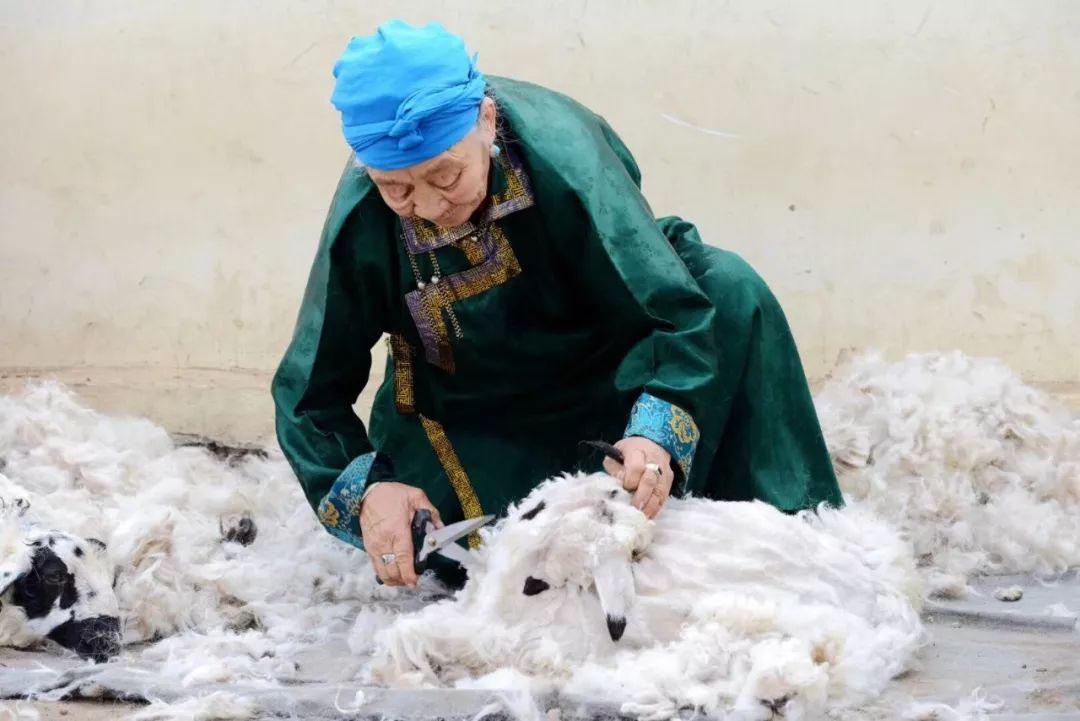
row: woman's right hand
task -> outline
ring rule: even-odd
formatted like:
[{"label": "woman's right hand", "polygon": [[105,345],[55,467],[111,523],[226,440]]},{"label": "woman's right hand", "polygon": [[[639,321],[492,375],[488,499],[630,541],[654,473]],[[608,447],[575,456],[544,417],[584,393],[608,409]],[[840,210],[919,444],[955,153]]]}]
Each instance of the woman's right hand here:
[{"label": "woman's right hand", "polygon": [[437,527],[443,526],[438,510],[433,506],[424,492],[418,488],[397,482],[378,482],[365,496],[360,509],[360,524],[364,545],[377,576],[388,586],[415,586],[418,579],[415,572],[411,525],[414,514],[421,509],[429,510]]}]

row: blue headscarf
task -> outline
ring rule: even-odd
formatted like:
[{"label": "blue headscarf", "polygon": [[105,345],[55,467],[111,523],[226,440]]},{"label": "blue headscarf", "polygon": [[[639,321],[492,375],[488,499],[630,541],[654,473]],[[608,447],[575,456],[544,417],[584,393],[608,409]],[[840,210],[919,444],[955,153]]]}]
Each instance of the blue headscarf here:
[{"label": "blue headscarf", "polygon": [[331,101],[341,114],[344,137],[362,163],[376,169],[393,170],[423,162],[442,153],[461,140],[476,123],[485,89],[484,76],[475,68],[475,57],[468,56],[462,39],[433,22],[424,27],[413,27],[400,20],[393,20],[381,25],[373,36],[353,38],[334,67],[336,82]]}]

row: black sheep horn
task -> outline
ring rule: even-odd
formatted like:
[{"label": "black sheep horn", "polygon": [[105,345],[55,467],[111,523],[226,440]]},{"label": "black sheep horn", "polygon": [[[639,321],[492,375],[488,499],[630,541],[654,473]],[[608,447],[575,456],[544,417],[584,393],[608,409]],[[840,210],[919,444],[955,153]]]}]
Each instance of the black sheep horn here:
[{"label": "black sheep horn", "polygon": [[591,448],[599,451],[609,458],[621,464],[625,462],[625,457],[623,453],[614,446],[606,442],[597,440],[592,440],[588,441],[581,441],[579,445],[587,448]]}]

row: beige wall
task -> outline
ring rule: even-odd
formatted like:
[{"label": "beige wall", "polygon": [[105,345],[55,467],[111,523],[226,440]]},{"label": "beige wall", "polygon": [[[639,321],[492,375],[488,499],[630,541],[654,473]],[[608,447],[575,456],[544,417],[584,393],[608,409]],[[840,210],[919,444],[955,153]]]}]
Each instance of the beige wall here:
[{"label": "beige wall", "polygon": [[[1080,1],[899,2],[822,0],[799,2],[578,1],[485,3],[281,0],[0,0],[0,376],[48,368],[106,398],[110,387],[128,394],[110,405],[146,410],[182,430],[265,430],[270,412],[264,384],[287,341],[324,211],[346,154],[332,110],[330,66],[349,38],[398,13],[415,22],[435,17],[466,37],[486,72],[527,78],[568,92],[608,117],[639,157],[653,208],[693,219],[709,241],[744,253],[772,284],[789,313],[810,375],[822,375],[844,347],[879,347],[891,352],[954,348],[1000,356],[1036,382],[1080,382]],[[244,403],[221,402],[239,387],[248,395]]]}]

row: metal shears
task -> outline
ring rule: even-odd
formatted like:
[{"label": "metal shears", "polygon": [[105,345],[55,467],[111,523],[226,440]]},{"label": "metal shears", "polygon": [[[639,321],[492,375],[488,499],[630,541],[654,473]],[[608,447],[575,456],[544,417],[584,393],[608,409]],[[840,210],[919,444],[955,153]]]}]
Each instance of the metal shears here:
[{"label": "metal shears", "polygon": [[414,547],[414,564],[418,575],[426,568],[427,561],[431,554],[437,553],[464,566],[472,562],[468,551],[457,545],[456,541],[470,534],[494,520],[496,515],[487,515],[465,520],[447,525],[442,528],[435,528],[431,512],[422,508],[414,515],[412,523],[412,536]]},{"label": "metal shears", "polygon": [[[414,569],[418,576],[426,569],[430,556],[437,553],[466,567],[472,562],[468,551],[455,542],[486,525],[495,519],[496,515],[486,515],[450,524],[436,529],[430,510],[420,509],[414,514],[411,525],[411,529],[414,552]],[[621,464],[625,461],[622,453],[612,445],[602,441],[582,441],[579,446],[597,450]],[[376,577],[377,582],[381,585],[383,581]]]},{"label": "metal shears", "polygon": [[[487,515],[465,520],[447,525],[442,528],[436,528],[430,510],[420,509],[414,514],[411,525],[411,529],[414,552],[414,569],[418,577],[426,568],[431,555],[437,553],[466,567],[471,563],[471,558],[467,550],[456,544],[457,541],[496,519],[496,515]],[[383,580],[376,578],[377,582],[381,585]]]}]

